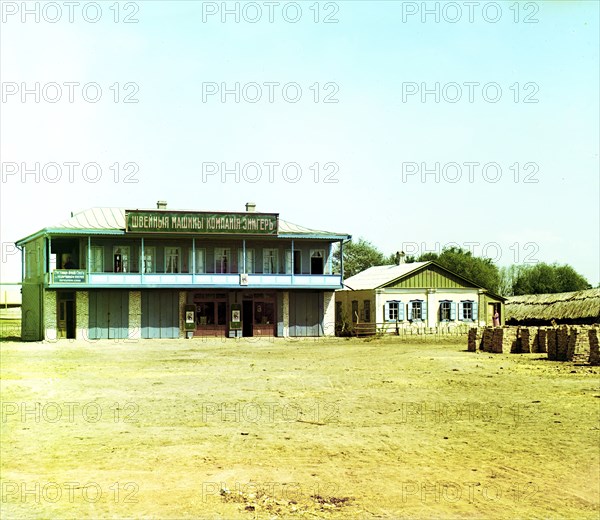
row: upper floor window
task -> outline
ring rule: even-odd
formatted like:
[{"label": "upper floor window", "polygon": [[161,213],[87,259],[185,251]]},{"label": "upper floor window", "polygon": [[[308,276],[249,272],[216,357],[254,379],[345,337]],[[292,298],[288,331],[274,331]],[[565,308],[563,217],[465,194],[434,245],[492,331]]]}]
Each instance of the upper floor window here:
[{"label": "upper floor window", "polygon": [[263,274],[278,274],[278,249],[263,249]]},{"label": "upper floor window", "polygon": [[311,274],[324,274],[325,258],[325,250],[320,249],[318,250],[311,250]]},{"label": "upper floor window", "polygon": [[90,272],[100,273],[104,272],[104,246],[91,246],[90,253]]},{"label": "upper floor window", "polygon": [[142,253],[142,249],[140,246],[140,254],[139,258],[141,271],[143,273],[152,273],[156,272],[156,249],[154,246],[146,247],[146,245],[143,249],[143,256]]},{"label": "upper floor window", "polygon": [[244,250],[240,249],[238,252],[238,269],[240,273],[243,272],[251,274],[255,272],[255,258],[254,249],[245,249],[245,264],[244,261]]},{"label": "upper floor window", "polygon": [[231,252],[230,248],[215,248],[215,273],[220,274],[229,273],[230,265]]},{"label": "upper floor window", "polygon": [[113,271],[116,273],[121,272],[126,273],[130,272],[129,266],[130,254],[130,246],[113,246]]},{"label": "upper floor window", "polygon": [[206,272],[206,249],[195,249],[195,262],[194,269],[195,273],[200,274]]},{"label": "upper floor window", "polygon": [[179,247],[165,247],[165,273],[177,273],[181,272],[181,256]]}]

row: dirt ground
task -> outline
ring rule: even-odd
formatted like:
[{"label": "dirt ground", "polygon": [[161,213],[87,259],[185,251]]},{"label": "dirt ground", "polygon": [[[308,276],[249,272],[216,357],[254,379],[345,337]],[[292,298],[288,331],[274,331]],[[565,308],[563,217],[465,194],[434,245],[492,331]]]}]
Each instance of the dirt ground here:
[{"label": "dirt ground", "polygon": [[33,343],[1,342],[2,439],[2,518],[153,518],[263,519],[271,518],[598,518],[600,495],[600,368],[547,361],[541,354],[511,355],[466,352],[466,339],[447,343],[416,341],[409,343],[392,338],[380,340],[335,339],[275,340],[169,340]]}]

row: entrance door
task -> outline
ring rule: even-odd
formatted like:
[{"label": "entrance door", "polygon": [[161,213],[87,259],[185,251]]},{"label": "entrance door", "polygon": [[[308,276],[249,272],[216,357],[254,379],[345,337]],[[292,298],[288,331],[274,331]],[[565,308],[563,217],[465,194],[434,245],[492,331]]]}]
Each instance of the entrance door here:
[{"label": "entrance door", "polygon": [[59,292],[58,296],[57,323],[57,334],[58,338],[75,339],[75,303],[72,295],[61,295]]},{"label": "entrance door", "polygon": [[129,291],[90,291],[89,296],[89,335],[90,339],[125,339],[128,337],[129,315],[128,311],[129,299]]},{"label": "entrance door", "polygon": [[322,293],[314,292],[290,292],[289,331],[291,337],[320,336],[323,332],[322,316],[323,317]]},{"label": "entrance door", "polygon": [[253,300],[244,300],[242,304],[242,335],[245,337],[249,337],[253,336]]},{"label": "entrance door", "polygon": [[324,250],[311,250],[311,274],[324,274]]},{"label": "entrance door", "polygon": [[141,333],[143,339],[162,338],[179,338],[179,318],[178,297],[179,295],[177,291],[143,291],[141,303],[142,304],[141,323],[142,328]]},{"label": "entrance door", "polygon": [[293,255],[294,274],[302,274],[302,258],[301,251],[299,250],[294,250]]}]

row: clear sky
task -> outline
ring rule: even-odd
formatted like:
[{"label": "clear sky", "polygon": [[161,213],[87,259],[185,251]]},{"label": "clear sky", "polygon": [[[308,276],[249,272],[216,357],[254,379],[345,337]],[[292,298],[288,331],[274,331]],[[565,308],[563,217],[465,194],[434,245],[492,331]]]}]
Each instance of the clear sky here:
[{"label": "clear sky", "polygon": [[12,242],[91,206],[153,208],[157,200],[167,200],[170,209],[243,210],[245,201],[256,202],[258,211],[280,212],[281,218],[301,225],[364,237],[388,254],[402,249],[415,255],[453,242],[495,259],[499,265],[536,261],[569,263],[597,286],[599,276],[599,1],[403,2],[398,1],[260,2],[141,1],[135,2],[2,2],[0,48],[2,95],[0,149],[2,166],[1,201],[2,282],[20,280],[20,260]]}]

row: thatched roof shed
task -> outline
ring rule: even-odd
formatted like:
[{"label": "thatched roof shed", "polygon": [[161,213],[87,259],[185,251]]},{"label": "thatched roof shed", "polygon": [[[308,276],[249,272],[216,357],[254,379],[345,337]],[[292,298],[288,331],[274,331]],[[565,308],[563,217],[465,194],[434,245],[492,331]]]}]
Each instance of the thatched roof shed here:
[{"label": "thatched roof shed", "polygon": [[513,296],[506,301],[505,314],[507,324],[529,324],[534,325],[549,324],[553,321],[557,323],[579,323],[583,324],[590,323],[600,323],[600,288],[572,292],[548,294]]}]

